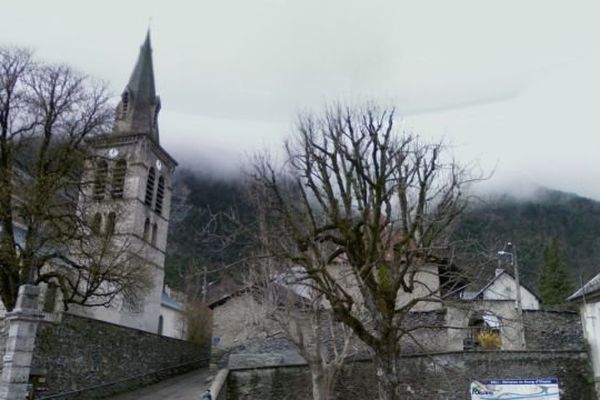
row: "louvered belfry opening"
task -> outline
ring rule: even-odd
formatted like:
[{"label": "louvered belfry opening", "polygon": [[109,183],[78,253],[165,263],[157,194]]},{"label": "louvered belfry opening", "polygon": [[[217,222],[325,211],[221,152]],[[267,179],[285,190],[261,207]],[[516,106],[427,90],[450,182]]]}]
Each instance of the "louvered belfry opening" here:
[{"label": "louvered belfry opening", "polygon": [[123,198],[125,179],[127,168],[127,162],[124,160],[118,160],[115,165],[113,170],[112,193],[112,198]]},{"label": "louvered belfry opening", "polygon": [[152,166],[149,170],[147,181],[145,197],[145,201],[144,202],[146,205],[151,207],[152,205],[154,195],[155,177],[155,171],[153,167]]},{"label": "louvered belfry opening", "polygon": [[94,182],[93,195],[94,200],[102,200],[105,195],[105,190],[106,182],[108,174],[108,163],[104,160],[99,160],[96,164],[95,178]]},{"label": "louvered belfry opening", "polygon": [[162,214],[163,203],[164,195],[164,177],[160,176],[158,181],[158,185],[157,189],[156,198],[155,210],[158,214]]}]

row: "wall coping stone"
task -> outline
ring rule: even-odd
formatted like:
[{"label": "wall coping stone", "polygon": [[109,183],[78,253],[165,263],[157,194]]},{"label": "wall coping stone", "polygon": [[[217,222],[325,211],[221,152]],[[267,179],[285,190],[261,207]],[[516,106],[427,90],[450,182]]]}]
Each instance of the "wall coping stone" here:
[{"label": "wall coping stone", "polygon": [[[544,355],[551,356],[555,354],[565,354],[578,355],[582,358],[588,358],[587,352],[583,350],[528,350],[524,351],[520,350],[478,350],[474,351],[455,351],[445,352],[409,354],[401,355],[400,358],[412,359],[413,358],[429,358],[461,355],[465,356],[497,354],[514,356],[515,358],[526,357],[537,355]],[[230,372],[265,369],[276,368],[287,368],[300,367],[308,365],[307,361],[302,361],[280,364],[267,363],[263,365],[242,366],[228,365],[227,368]],[[348,361],[348,363],[358,362],[361,363],[366,363],[374,361],[372,357],[356,357]]]}]

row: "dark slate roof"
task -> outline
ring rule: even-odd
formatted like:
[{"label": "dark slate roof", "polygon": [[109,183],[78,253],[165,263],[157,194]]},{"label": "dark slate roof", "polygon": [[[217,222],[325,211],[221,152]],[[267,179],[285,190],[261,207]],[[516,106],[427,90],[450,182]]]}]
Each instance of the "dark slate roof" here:
[{"label": "dark slate roof", "polygon": [[150,32],[148,31],[144,42],[140,50],[139,56],[127,86],[135,95],[135,99],[134,101],[136,105],[143,104],[153,104],[156,99],[155,82],[154,78],[152,54],[150,39]]},{"label": "dark slate roof", "polygon": [[163,292],[162,295],[161,302],[161,306],[167,307],[177,311],[183,311],[183,306],[179,303],[170,297],[167,293]]},{"label": "dark slate roof", "polygon": [[[156,116],[160,108],[160,99],[156,94],[151,43],[150,40],[150,32],[148,31],[129,81],[124,90],[123,96],[128,95],[127,115],[122,120],[123,126],[116,126],[116,132],[119,134],[141,134],[148,135],[155,143],[159,143],[158,125],[155,122]],[[124,98],[121,99],[120,107],[124,104]]]},{"label": "dark slate roof", "polygon": [[584,285],[567,298],[568,302],[569,301],[577,300],[585,296],[593,295],[597,294],[600,290],[600,272]]}]

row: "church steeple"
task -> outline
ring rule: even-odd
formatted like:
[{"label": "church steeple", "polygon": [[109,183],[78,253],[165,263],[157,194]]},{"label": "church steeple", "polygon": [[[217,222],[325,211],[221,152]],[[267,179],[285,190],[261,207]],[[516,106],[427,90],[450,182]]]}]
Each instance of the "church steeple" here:
[{"label": "church steeple", "polygon": [[151,43],[150,42],[150,31],[148,31],[144,42],[142,46],[135,66],[128,83],[121,96],[121,100],[117,108],[117,112],[115,128],[115,133],[120,134],[145,134],[149,136],[157,143],[159,142],[158,121],[158,114],[160,110],[160,99],[156,94],[153,67]]}]

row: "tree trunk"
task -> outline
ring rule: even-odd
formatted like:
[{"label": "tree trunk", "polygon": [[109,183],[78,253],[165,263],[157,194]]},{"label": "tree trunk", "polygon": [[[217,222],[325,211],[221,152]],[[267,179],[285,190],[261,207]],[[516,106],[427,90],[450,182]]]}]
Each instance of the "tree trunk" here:
[{"label": "tree trunk", "polygon": [[311,377],[313,400],[329,400],[334,398],[333,393],[337,371],[335,366],[327,365],[328,366],[318,365],[311,365]]},{"label": "tree trunk", "polygon": [[400,399],[398,392],[399,381],[398,378],[398,357],[394,351],[387,352],[383,351],[380,353],[375,353],[374,362],[376,370],[376,374],[378,382],[379,396],[379,400],[396,400]]}]

